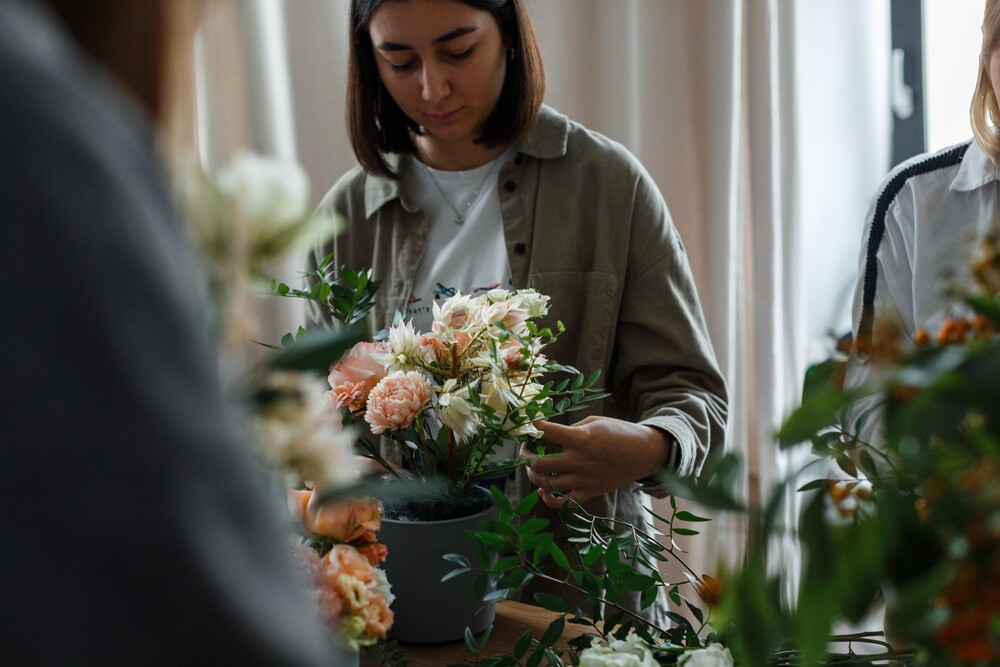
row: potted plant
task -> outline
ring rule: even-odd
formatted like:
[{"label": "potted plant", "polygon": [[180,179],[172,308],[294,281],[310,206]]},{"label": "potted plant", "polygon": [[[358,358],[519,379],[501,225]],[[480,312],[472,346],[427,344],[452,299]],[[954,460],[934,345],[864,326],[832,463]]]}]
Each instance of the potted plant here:
[{"label": "potted plant", "polygon": [[[585,379],[574,369],[546,357],[543,350],[557,339],[562,327],[540,329],[537,322],[547,314],[549,298],[532,290],[494,290],[477,296],[455,295],[434,305],[432,330],[421,333],[399,317],[379,341],[360,341],[330,369],[328,396],[333,406],[342,411],[345,424],[355,426],[363,452],[383,466],[390,476],[420,480],[421,493],[385,499],[381,538],[393,554],[385,566],[396,592],[394,637],[406,641],[437,642],[461,639],[467,626],[478,633],[493,620],[493,603],[483,606],[484,580],[447,578],[451,565],[442,558],[447,554],[475,555],[466,531],[477,529],[482,520],[496,517],[497,509],[487,487],[505,478],[526,461],[513,458],[519,444],[542,435],[532,423],[581,408],[585,403],[606,396],[595,388],[597,373]],[[275,294],[311,299],[332,311],[334,318],[345,322],[344,311],[358,312],[357,303],[370,306],[375,289],[368,273],[342,267],[337,280],[329,256],[311,276],[313,284],[302,291],[275,284]],[[557,380],[558,373],[577,377]],[[440,602],[439,611],[427,607]]]}]

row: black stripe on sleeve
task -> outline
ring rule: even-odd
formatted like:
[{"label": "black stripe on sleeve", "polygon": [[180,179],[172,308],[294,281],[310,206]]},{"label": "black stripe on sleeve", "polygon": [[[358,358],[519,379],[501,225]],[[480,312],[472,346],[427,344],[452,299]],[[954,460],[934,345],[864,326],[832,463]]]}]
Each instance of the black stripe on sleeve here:
[{"label": "black stripe on sleeve", "polygon": [[867,244],[863,289],[862,310],[856,340],[858,353],[866,357],[871,348],[871,339],[873,327],[875,294],[878,274],[877,254],[884,235],[887,215],[890,204],[910,178],[960,164],[971,144],[971,140],[946,151],[932,155],[905,168],[891,178],[879,196],[876,205]]}]

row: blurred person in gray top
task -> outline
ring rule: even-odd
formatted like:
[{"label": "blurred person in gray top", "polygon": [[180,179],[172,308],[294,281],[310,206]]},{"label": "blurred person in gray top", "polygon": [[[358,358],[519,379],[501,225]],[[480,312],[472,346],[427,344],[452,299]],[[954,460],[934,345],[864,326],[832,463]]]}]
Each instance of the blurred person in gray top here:
[{"label": "blurred person in gray top", "polygon": [[4,163],[0,170],[0,246],[4,271],[0,421],[0,533],[4,545],[0,552],[0,662],[7,664],[241,664],[330,665],[338,661],[286,549],[280,496],[269,499],[262,470],[253,463],[237,413],[222,397],[203,315],[196,306],[193,259],[154,151],[156,122],[162,113],[166,65],[174,48],[191,45],[179,36],[175,13],[188,4],[181,0],[60,1],[6,0],[0,3],[0,137]]}]

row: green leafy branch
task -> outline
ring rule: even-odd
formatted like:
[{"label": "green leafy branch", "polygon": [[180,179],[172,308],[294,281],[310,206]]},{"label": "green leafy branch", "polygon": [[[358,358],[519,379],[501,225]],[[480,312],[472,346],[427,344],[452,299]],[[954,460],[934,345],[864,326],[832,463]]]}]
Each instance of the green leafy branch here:
[{"label": "green leafy branch", "polygon": [[308,286],[304,289],[293,288],[285,283],[271,280],[271,294],[275,296],[303,299],[317,303],[328,311],[331,317],[349,327],[363,320],[375,305],[375,295],[382,281],[372,280],[372,270],[355,270],[345,265],[341,267],[339,274],[335,271],[332,253],[325,256],[317,269],[302,275]]},{"label": "green leafy branch", "polygon": [[[550,529],[550,520],[531,515],[540,498],[536,491],[514,505],[495,488],[492,495],[501,512],[496,520],[485,523],[481,530],[469,532],[475,542],[477,566],[458,554],[446,557],[458,566],[446,578],[477,571],[476,589],[487,602],[512,598],[534,580],[543,580],[562,587],[567,594],[534,593],[534,602],[558,615],[538,638],[529,630],[518,639],[511,654],[481,658],[485,641],[466,645],[476,657],[476,664],[491,667],[536,667],[543,659],[554,665],[579,664],[579,654],[590,646],[591,638],[622,639],[633,632],[656,649],[663,664],[674,664],[679,654],[704,645],[699,635],[709,623],[705,613],[679,592],[683,586],[698,587],[703,581],[685,564],[673,536],[698,535],[698,531],[688,526],[708,520],[678,508],[674,502],[669,518],[657,516],[667,527],[665,545],[656,538],[665,535],[649,524],[637,526],[613,517],[592,515],[581,507],[564,508],[559,515],[566,530],[558,538]],[[624,597],[629,593],[638,593],[642,609],[650,607],[663,590],[676,605],[685,604],[699,625],[696,629],[688,618],[675,612],[666,612],[676,625],[671,628],[660,627],[630,609]],[[659,573],[658,564],[673,558],[689,575],[684,582],[665,582]],[[587,626],[587,632],[568,643],[568,649],[555,647],[568,624]],[[551,571],[562,571],[564,576],[552,576]]]}]

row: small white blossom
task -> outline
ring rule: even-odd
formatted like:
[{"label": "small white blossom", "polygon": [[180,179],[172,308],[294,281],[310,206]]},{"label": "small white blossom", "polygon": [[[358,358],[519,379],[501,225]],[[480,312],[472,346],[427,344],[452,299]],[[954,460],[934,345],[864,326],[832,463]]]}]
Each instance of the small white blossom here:
[{"label": "small white blossom", "polygon": [[490,290],[485,294],[483,299],[486,303],[491,304],[503,301],[510,299],[513,294],[508,290],[501,288],[496,288],[491,290]]},{"label": "small white blossom", "polygon": [[432,332],[446,335],[468,330],[478,324],[480,308],[479,304],[469,296],[459,293],[441,302],[435,301],[432,306],[433,314]]},{"label": "small white blossom", "polygon": [[516,295],[521,301],[522,307],[527,311],[530,318],[536,318],[545,316],[548,312],[550,297],[539,293],[533,289],[525,289],[517,291]]},{"label": "small white blossom", "polygon": [[451,429],[460,442],[474,435],[481,425],[480,415],[471,401],[468,385],[456,390],[457,382],[453,379],[448,379],[438,396],[437,407],[438,418],[445,426]]},{"label": "small white blossom", "polygon": [[590,648],[584,650],[580,655],[580,667],[658,667],[658,664],[652,654],[651,648],[635,634],[629,634],[625,640],[611,640],[610,645],[604,646],[598,638],[593,639]]},{"label": "small white blossom", "polygon": [[404,323],[398,318],[396,322],[390,329],[384,350],[371,354],[372,358],[386,367],[389,373],[400,371],[410,371],[422,366],[428,360],[428,350],[421,345],[421,336],[416,333],[411,321]]},{"label": "small white blossom", "polygon": [[714,643],[704,648],[684,653],[680,658],[678,662],[679,667],[733,667],[734,663],[732,656],[728,648],[723,647],[722,644]]}]

